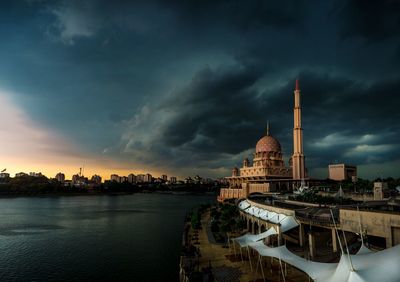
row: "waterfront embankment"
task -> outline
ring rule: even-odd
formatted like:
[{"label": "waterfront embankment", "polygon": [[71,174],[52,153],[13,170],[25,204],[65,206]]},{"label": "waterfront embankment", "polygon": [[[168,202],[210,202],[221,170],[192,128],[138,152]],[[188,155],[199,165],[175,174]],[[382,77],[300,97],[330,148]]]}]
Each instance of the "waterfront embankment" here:
[{"label": "waterfront embankment", "polygon": [[[250,264],[247,249],[243,249],[243,262],[237,245],[234,250],[233,244],[226,241],[223,243],[219,243],[214,239],[214,234],[211,230],[213,207],[202,213],[201,218],[201,228],[193,228],[190,223],[187,223],[186,232],[186,247],[193,246],[189,248],[196,250],[181,257],[180,272],[180,280],[185,282],[192,281],[231,281],[235,282],[244,281],[264,281],[260,268],[256,269],[251,267]],[[262,263],[265,280],[274,282],[283,281],[281,269],[281,265],[278,260],[269,258],[263,258]],[[285,281],[291,281],[304,282],[309,281],[308,276],[299,270],[289,265],[284,265]],[[250,251],[250,258],[252,266],[256,266],[258,262],[258,255],[254,252]],[[241,233],[228,232],[229,237],[239,236]]]}]

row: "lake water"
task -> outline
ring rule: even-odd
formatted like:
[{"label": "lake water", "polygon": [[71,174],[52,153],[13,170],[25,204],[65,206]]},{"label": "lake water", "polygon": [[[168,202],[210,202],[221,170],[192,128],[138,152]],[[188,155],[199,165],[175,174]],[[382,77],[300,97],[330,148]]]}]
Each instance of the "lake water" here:
[{"label": "lake water", "polygon": [[0,199],[0,281],[174,281],[178,280],[178,267],[185,213],[202,203],[211,203],[215,201],[215,196],[174,195],[152,194],[135,194],[119,196],[88,196],[29,198],[11,198]]}]

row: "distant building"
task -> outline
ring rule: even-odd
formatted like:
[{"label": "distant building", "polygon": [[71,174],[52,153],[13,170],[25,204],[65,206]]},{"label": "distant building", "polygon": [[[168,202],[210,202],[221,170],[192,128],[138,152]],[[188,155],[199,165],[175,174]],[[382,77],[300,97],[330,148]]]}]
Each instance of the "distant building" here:
[{"label": "distant building", "polygon": [[60,172],[61,173],[57,173],[56,177],[55,175],[56,180],[62,183],[66,182],[65,181],[65,174]]},{"label": "distant building", "polygon": [[144,182],[151,183],[153,179],[152,175],[147,173],[147,174],[144,175]]},{"label": "distant building", "polygon": [[120,178],[119,175],[115,174],[112,174],[110,177],[110,179],[111,181],[120,182]]},{"label": "distant building", "polygon": [[19,172],[21,173],[17,173],[16,172],[15,177],[22,177],[27,176],[29,175],[23,172]]},{"label": "distant building", "polygon": [[153,182],[156,183],[164,183],[164,180],[162,178],[158,177],[159,178],[153,178]]},{"label": "distant building", "polygon": [[374,195],[374,200],[383,200],[384,198],[384,193],[388,188],[388,187],[387,183],[383,182],[374,182],[374,191],[373,189]]},{"label": "distant building", "polygon": [[72,176],[71,184],[75,186],[85,186],[87,185],[89,181],[88,182],[88,178],[87,178],[82,175],[76,174]]},{"label": "distant building", "polygon": [[35,177],[39,177],[43,176],[41,172],[37,173],[35,172],[31,172],[30,171],[29,176]]},{"label": "distant building", "polygon": [[97,176],[96,174],[91,177],[91,182],[94,184],[100,185],[102,182],[102,177],[98,175]]},{"label": "distant building", "polygon": [[177,182],[177,178],[173,176],[171,176],[170,179],[170,183],[175,184]]},{"label": "distant building", "polygon": [[144,174],[139,174],[136,176],[136,180],[139,184],[140,183],[144,182],[145,176]]},{"label": "distant building", "polygon": [[336,181],[349,180],[355,181],[357,178],[357,167],[352,165],[342,164],[332,164],[328,166],[329,172],[329,179],[336,180]]},{"label": "distant building", "polygon": [[128,177],[128,182],[131,183],[136,183],[137,182],[136,177],[134,174],[129,174]]},{"label": "distant building", "polygon": [[0,175],[0,179],[2,179],[9,178],[10,174],[5,172],[1,172]]},{"label": "distant building", "polygon": [[128,182],[128,177],[124,176],[120,176],[119,178],[119,182],[121,183]]},{"label": "distant building", "polygon": [[167,175],[162,175],[161,178],[165,183],[168,179]]}]

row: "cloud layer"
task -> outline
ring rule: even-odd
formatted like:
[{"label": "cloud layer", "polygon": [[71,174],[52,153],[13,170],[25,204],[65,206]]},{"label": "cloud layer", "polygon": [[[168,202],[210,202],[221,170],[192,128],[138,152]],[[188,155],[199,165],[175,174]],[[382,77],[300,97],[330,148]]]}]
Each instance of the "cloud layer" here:
[{"label": "cloud layer", "polygon": [[317,176],[324,177],[328,163],[336,161],[360,165],[362,177],[377,177],[377,168],[381,165],[379,174],[393,174],[393,164],[400,164],[398,96],[400,77],[398,66],[400,61],[399,6],[395,1],[378,1],[370,4],[365,1],[286,1],[284,5],[273,2],[259,1],[235,2],[227,1],[123,1],[90,0],[86,1],[38,1],[0,3],[2,45],[0,49],[0,87],[13,94],[13,99],[28,117],[80,147],[80,151],[130,165],[137,170],[143,168],[183,175],[198,173],[211,176],[224,176],[252,152],[257,141],[264,133],[266,122],[270,120],[272,134],[281,141],[286,159],[292,154],[292,112],[294,79],[301,78],[305,150],[309,170]]}]

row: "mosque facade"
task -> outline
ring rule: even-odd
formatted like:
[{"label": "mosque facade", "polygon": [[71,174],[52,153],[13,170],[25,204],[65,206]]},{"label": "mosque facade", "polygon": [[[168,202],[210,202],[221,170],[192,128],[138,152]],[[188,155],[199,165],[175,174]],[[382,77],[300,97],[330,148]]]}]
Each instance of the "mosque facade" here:
[{"label": "mosque facade", "polygon": [[282,189],[290,189],[290,186],[293,182],[289,180],[304,180],[306,177],[305,158],[303,150],[303,130],[301,124],[301,110],[299,80],[296,80],[296,84],[294,92],[294,116],[293,139],[293,153],[287,165],[285,163],[280,142],[270,134],[269,123],[265,135],[257,142],[254,155],[251,163],[249,159],[245,157],[241,168],[234,167],[232,170],[232,175],[226,178],[229,183],[229,188],[221,189],[219,199],[222,200],[228,198],[240,198],[256,192],[264,193],[278,191]]}]

